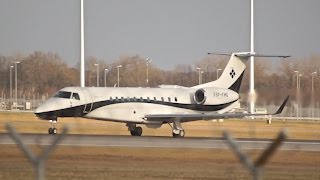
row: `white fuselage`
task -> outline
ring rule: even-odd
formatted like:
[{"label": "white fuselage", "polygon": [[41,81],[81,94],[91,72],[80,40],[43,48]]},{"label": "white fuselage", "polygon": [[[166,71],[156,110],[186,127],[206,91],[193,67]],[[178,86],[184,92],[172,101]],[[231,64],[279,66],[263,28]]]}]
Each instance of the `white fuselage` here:
[{"label": "white fuselage", "polygon": [[[150,121],[144,116],[148,115],[171,114],[184,114],[207,113],[215,113],[228,110],[230,106],[239,99],[239,94],[229,89],[213,88],[202,88],[201,90],[204,96],[200,96],[202,101],[198,103],[195,99],[195,92],[200,89],[188,88],[119,88],[87,87],[83,88],[79,87],[68,87],[60,90],[59,92],[66,92],[70,93],[70,99],[68,94],[63,97],[52,97],[37,109],[35,112],[38,116],[44,119],[48,119],[56,117],[82,117],[102,120],[142,124],[154,123],[154,121]],[[73,98],[74,94],[78,94],[79,98]]]}]

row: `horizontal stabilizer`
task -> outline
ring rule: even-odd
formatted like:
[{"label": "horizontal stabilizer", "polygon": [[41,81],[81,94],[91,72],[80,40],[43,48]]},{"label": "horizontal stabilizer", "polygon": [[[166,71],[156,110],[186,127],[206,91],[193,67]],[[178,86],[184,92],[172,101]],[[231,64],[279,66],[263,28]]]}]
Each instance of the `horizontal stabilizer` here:
[{"label": "horizontal stabilizer", "polygon": [[207,54],[211,55],[209,54],[216,55],[231,56],[233,54],[238,57],[252,57],[250,56],[255,57],[272,57],[287,58],[291,56],[287,55],[272,55],[258,54],[254,52],[240,52],[238,53],[209,53]]}]

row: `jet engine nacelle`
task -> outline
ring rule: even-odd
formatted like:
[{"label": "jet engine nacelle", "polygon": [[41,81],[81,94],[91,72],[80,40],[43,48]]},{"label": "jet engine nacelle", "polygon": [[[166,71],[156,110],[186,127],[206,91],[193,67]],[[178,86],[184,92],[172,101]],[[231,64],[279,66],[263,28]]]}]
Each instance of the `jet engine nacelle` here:
[{"label": "jet engine nacelle", "polygon": [[193,100],[196,104],[203,105],[217,105],[224,104],[228,103],[233,102],[239,99],[239,95],[238,93],[228,89],[212,88],[203,88],[196,90],[193,94]]}]

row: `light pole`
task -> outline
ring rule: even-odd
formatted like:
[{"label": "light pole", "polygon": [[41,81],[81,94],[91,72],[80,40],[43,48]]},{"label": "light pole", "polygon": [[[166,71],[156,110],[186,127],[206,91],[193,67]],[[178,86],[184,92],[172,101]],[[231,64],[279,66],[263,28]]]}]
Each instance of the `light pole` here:
[{"label": "light pole", "polygon": [[[250,106],[250,112],[254,114],[256,96],[255,92],[254,77],[254,56],[251,56],[250,59],[250,81],[249,88]],[[250,15],[250,52],[253,53],[255,52],[254,43],[254,0],[251,0],[250,7],[251,10]],[[254,119],[253,116],[250,118]]]},{"label": "light pole", "polygon": [[104,85],[106,88],[106,76],[108,71],[109,71],[106,67],[104,70]]},{"label": "light pole", "polygon": [[312,97],[311,95],[312,110],[312,118],[314,118],[314,76],[316,76],[317,72],[313,72],[312,74],[311,72],[312,80],[312,95],[311,93]]},{"label": "light pole", "polygon": [[122,66],[123,65],[119,65],[117,66],[118,78],[118,87],[120,87],[119,82],[120,84],[119,79],[119,70]]},{"label": "light pole", "polygon": [[218,68],[217,71],[217,80],[219,77],[219,71],[223,70],[220,68]]},{"label": "light pole", "polygon": [[202,79],[204,71],[201,71],[201,75],[200,78],[201,76],[200,80],[200,84],[202,84]]},{"label": "light pole", "polygon": [[80,37],[81,44],[80,45],[80,63],[80,85],[81,87],[85,87],[85,70],[84,53],[84,5],[83,0],[81,0],[80,5]]},{"label": "light pole", "polygon": [[296,110],[297,108],[296,113],[296,117],[298,121],[299,112],[298,110],[299,108],[299,102],[298,104],[299,99],[298,101],[299,97],[298,98],[299,94],[299,71],[294,71],[295,74],[296,72],[296,82],[297,80],[296,87],[296,96],[297,106]]},{"label": "light pole", "polygon": [[147,58],[147,62],[146,60],[147,64],[146,62],[147,66],[147,76],[146,83],[147,81],[147,86],[149,86],[149,69],[148,71],[149,67],[149,63],[153,62],[152,61],[151,59]]},{"label": "light pole", "polygon": [[96,66],[97,76],[97,87],[99,87],[99,64],[93,64]]},{"label": "light pole", "polygon": [[12,98],[12,69],[15,67],[11,65],[10,68],[10,108],[11,110]]},{"label": "light pole", "polygon": [[17,89],[17,65],[21,62],[17,61],[15,63],[15,95],[16,109],[18,104]]},{"label": "light pole", "polygon": [[299,74],[299,94],[298,92],[299,96],[299,107],[300,105],[299,110],[299,117],[303,116],[302,115],[301,106],[302,108],[301,101],[301,80],[302,74]]},{"label": "light pole", "polygon": [[201,83],[201,68],[199,67],[195,68],[198,70],[199,78],[199,86]]}]

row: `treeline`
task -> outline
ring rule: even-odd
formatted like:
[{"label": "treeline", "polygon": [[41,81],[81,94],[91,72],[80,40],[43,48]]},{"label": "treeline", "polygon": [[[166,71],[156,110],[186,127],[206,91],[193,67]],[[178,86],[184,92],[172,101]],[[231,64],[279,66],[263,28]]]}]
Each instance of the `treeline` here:
[{"label": "treeline", "polygon": [[[128,56],[124,55],[113,61],[109,62],[92,57],[86,58],[86,86],[97,86],[97,69],[99,69],[99,86],[105,86],[112,87],[117,86],[118,76],[118,70],[117,66],[121,65],[119,77],[121,87],[154,87],[164,84],[173,84],[190,87],[199,84],[199,70],[195,69],[200,66],[202,73],[201,74],[203,83],[215,80],[222,72],[225,66],[228,61],[229,57],[208,55],[193,64],[183,64],[177,65],[171,70],[164,70],[157,67],[152,62],[147,64],[147,59],[139,55],[133,56]],[[54,94],[58,90],[67,86],[79,86],[80,79],[79,64],[75,67],[69,67],[63,59],[57,54],[37,51],[26,56],[19,55],[9,56],[0,56],[0,90],[2,98],[10,98],[10,67],[12,75],[12,87],[14,93],[15,85],[15,65],[17,65],[18,85],[18,98],[23,97],[29,99],[44,96],[48,97]],[[293,71],[299,71],[300,76],[301,96],[301,103],[306,107],[310,105],[312,93],[312,72],[317,72],[318,74],[314,76],[314,95],[315,103],[320,102],[320,79],[319,75],[320,61],[320,56],[312,56],[305,59],[298,59],[290,58],[281,60],[274,68],[270,60],[255,59],[255,84],[257,96],[257,104],[263,105],[280,103],[286,95],[291,95],[291,100],[296,101],[297,83],[297,74]],[[248,62],[240,92],[243,99],[246,99],[249,86],[249,64]],[[217,69],[221,69],[217,74]],[[14,62],[20,62],[18,65]]]}]

